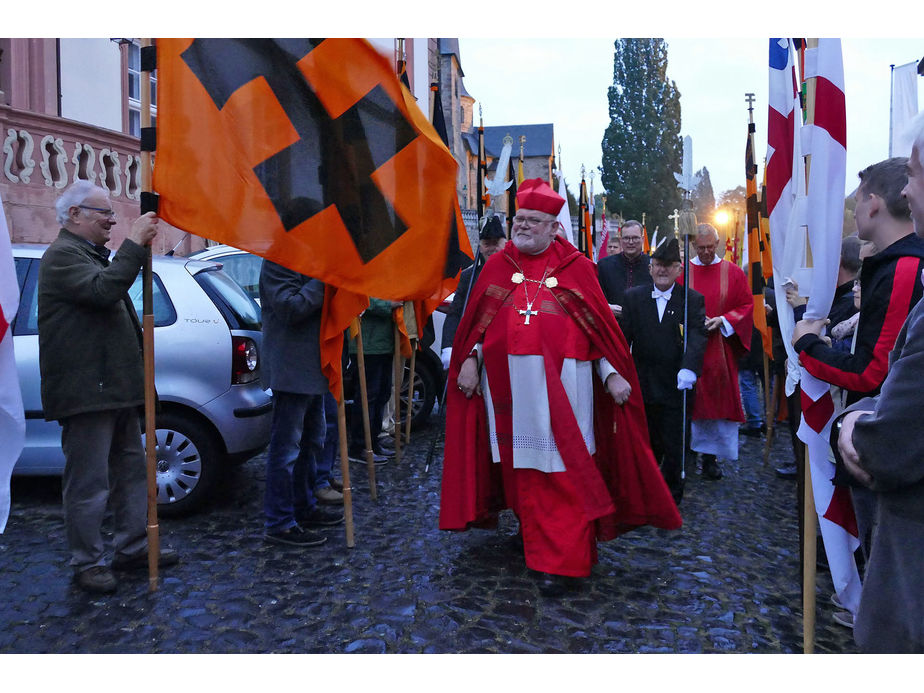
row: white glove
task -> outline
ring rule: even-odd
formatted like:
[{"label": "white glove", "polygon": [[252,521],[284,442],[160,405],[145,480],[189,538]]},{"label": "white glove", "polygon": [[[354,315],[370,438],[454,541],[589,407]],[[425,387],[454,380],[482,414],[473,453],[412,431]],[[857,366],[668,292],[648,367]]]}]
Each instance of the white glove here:
[{"label": "white glove", "polygon": [[442,349],[440,354],[442,365],[444,370],[448,370],[449,368],[452,352],[452,347],[447,347]]},{"label": "white glove", "polygon": [[690,390],[697,381],[697,375],[691,370],[684,368],[679,371],[677,375],[677,390]]}]

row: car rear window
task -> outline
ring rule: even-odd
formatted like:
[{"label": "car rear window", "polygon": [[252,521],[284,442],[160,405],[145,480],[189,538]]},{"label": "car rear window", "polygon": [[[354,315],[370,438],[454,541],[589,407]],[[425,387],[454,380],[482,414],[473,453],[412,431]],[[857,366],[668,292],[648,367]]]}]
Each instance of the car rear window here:
[{"label": "car rear window", "polygon": [[[177,317],[176,311],[159,276],[155,272],[152,276],[152,295],[154,326],[159,327],[170,325],[176,321]],[[143,323],[143,271],[136,278],[129,290],[129,295],[139,319]]]},{"label": "car rear window", "polygon": [[216,267],[201,270],[194,275],[196,280],[214,302],[232,329],[261,330],[261,314],[259,305],[229,276]]}]

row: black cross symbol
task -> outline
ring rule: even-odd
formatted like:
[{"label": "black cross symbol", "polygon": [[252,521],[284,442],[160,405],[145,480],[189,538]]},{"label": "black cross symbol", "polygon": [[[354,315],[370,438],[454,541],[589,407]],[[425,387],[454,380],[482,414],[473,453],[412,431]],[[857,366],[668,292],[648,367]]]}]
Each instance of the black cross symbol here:
[{"label": "black cross symbol", "polygon": [[222,108],[235,91],[255,79],[264,78],[300,137],[298,141],[258,164],[253,169],[275,207],[285,229],[289,231],[330,205],[335,205],[363,262],[369,262],[403,234],[408,227],[371,179],[372,173],[415,139],[416,133],[381,86],[375,87],[347,111],[335,119],[330,116],[297,66],[298,62],[325,39],[196,39],[181,56],[205,88],[218,108]]}]

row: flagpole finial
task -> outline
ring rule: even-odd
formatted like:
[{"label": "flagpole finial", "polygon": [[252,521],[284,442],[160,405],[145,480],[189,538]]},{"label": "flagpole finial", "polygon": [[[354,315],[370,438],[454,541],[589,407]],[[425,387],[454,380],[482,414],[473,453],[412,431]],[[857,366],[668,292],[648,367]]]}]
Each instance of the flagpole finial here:
[{"label": "flagpole finial", "polygon": [[581,171],[582,179],[585,178],[585,174],[586,170],[584,165],[582,163],[581,167]]},{"label": "flagpole finial", "polygon": [[753,123],[753,114],[755,98],[755,94],[748,91],[745,95],[745,99],[748,104],[749,122]]}]

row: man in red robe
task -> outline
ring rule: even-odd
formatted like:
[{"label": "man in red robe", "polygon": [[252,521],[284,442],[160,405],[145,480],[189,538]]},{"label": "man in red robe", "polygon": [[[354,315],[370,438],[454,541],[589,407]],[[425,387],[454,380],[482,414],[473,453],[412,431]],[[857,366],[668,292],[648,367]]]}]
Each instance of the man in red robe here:
[{"label": "man in red robe", "polygon": [[717,257],[715,251],[719,238],[716,229],[708,224],[698,224],[694,244],[696,256],[690,259],[690,287],[704,295],[708,337],[701,376],[698,381],[692,415],[691,448],[702,455],[703,476],[714,481],[723,477],[716,458],[738,460],[738,423],[745,420],[740,395],[737,362],[750,348],[753,326],[753,298],[744,272],[735,264]]},{"label": "man in red robe", "polygon": [[527,567],[543,574],[540,587],[557,592],[563,582],[555,576],[586,577],[597,559],[596,540],[608,540],[635,527],[648,524],[667,529],[679,528],[682,520],[656,464],[649,445],[645,414],[634,365],[622,334],[600,288],[593,264],[558,234],[556,218],[564,202],[544,181],[525,180],[518,191],[511,243],[488,260],[477,281],[456,334],[450,363],[446,438],[439,528],[449,530],[495,526],[499,510],[510,507],[519,519]]}]

